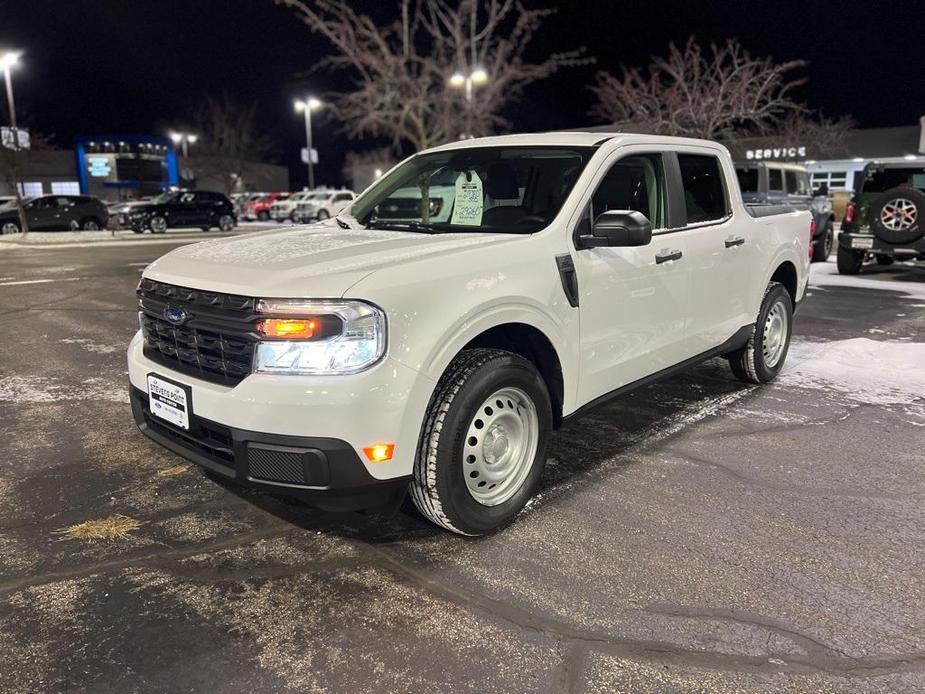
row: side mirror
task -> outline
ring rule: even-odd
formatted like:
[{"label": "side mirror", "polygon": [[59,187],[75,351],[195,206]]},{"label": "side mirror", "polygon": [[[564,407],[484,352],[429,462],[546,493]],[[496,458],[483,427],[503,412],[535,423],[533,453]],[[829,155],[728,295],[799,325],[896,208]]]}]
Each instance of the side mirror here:
[{"label": "side mirror", "polygon": [[577,245],[579,250],[598,247],[628,247],[645,246],[651,242],[652,230],[650,221],[641,212],[626,210],[612,210],[603,213],[593,222],[591,235],[579,235]]}]

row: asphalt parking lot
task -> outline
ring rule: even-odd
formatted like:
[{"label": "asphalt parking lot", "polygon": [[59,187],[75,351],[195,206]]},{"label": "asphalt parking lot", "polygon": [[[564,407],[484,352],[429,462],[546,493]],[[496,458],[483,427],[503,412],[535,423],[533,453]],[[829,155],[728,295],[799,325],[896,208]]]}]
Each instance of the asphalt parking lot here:
[{"label": "asphalt parking lot", "polygon": [[[279,499],[221,486],[136,432],[128,405],[124,349],[136,327],[133,291],[142,268],[172,245],[128,243],[76,249],[7,248],[0,251],[0,651],[0,690],[442,692],[786,691],[897,692],[925,690],[925,282],[925,267],[880,267],[856,279],[836,276],[833,262],[814,267],[811,294],[798,314],[787,370],[771,387],[744,387],[719,360],[638,392],[569,425],[554,437],[541,493],[514,525],[493,536],[472,541],[436,530],[407,508],[391,519],[359,514],[331,516]],[[77,524],[116,516],[133,527],[123,539],[87,541],[67,531]]]}]

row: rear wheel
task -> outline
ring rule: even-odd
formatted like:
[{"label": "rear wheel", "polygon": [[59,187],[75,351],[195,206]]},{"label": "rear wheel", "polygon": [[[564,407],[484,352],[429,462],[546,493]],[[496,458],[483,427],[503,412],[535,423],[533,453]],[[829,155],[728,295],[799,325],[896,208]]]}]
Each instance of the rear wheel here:
[{"label": "rear wheel", "polygon": [[751,336],[745,346],[727,355],[731,368],[736,377],[747,383],[766,383],[774,379],[782,368],[788,352],[792,326],[792,299],[782,284],[772,281],[768,286]]},{"label": "rear wheel", "polygon": [[85,231],[96,231],[101,229],[99,221],[94,218],[88,218],[81,222],[80,228]]},{"label": "rear wheel", "polygon": [[13,234],[17,234],[21,231],[18,223],[12,220],[8,220],[3,222],[0,226],[0,234],[5,235]]},{"label": "rear wheel", "polygon": [[266,211],[262,211],[258,213],[257,217],[259,221],[264,222],[268,221],[269,219],[269,213]]},{"label": "rear wheel", "polygon": [[832,221],[828,220],[825,225],[818,240],[813,249],[812,262],[823,262],[827,261],[831,253],[834,241],[834,234]]},{"label": "rear wheel", "polygon": [[330,215],[327,211],[322,209],[317,214],[317,219],[318,221],[322,221],[328,219]]},{"label": "rear wheel", "polygon": [[839,246],[837,253],[837,268],[840,274],[855,275],[860,272],[863,263],[864,253],[851,250]]},{"label": "rear wheel", "polygon": [[411,492],[416,507],[433,522],[456,533],[473,536],[486,534],[510,522],[522,509],[531,496],[542,474],[552,419],[551,403],[545,383],[531,362],[513,353],[495,349],[472,349],[463,351],[453,360],[440,380],[429,405],[416,457]]}]

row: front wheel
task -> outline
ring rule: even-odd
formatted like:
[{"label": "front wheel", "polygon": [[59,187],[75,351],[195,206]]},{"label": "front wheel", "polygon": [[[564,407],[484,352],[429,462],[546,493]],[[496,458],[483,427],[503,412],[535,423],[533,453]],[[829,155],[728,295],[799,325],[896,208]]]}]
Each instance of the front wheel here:
[{"label": "front wheel", "polygon": [[330,215],[327,211],[322,209],[317,214],[317,219],[318,221],[322,221],[328,219]]},{"label": "front wheel", "polygon": [[0,226],[0,234],[4,235],[17,234],[21,231],[18,223],[12,220],[8,220],[3,222]]},{"label": "front wheel", "polygon": [[268,212],[264,211],[262,211],[258,213],[257,217],[258,221],[264,222],[268,221],[270,216]]},{"label": "front wheel", "polygon": [[220,231],[224,232],[228,232],[234,228],[234,218],[230,215],[222,215],[218,220],[218,227]]},{"label": "front wheel", "polygon": [[823,262],[827,261],[831,253],[834,242],[834,234],[832,222],[830,219],[826,224],[819,239],[813,249],[812,262]]},{"label": "front wheel", "polygon": [[837,269],[840,274],[852,275],[856,275],[860,273],[863,262],[864,256],[863,252],[859,252],[844,248],[839,246],[837,253]]},{"label": "front wheel", "polygon": [[152,233],[165,233],[167,229],[167,222],[165,218],[161,216],[155,216],[150,219],[149,225],[151,229]]},{"label": "front wheel", "polygon": [[462,351],[450,364],[438,383],[429,405],[416,457],[410,491],[414,503],[421,513],[436,524],[459,534],[475,536],[486,534],[507,524],[520,512],[531,496],[542,474],[552,419],[551,401],[545,383],[531,362],[511,352],[481,348]]},{"label": "front wheel", "polygon": [[793,305],[790,295],[782,284],[772,281],[768,286],[751,336],[743,347],[727,355],[732,370],[737,378],[747,383],[766,383],[774,379],[782,368],[788,352],[792,326]]}]

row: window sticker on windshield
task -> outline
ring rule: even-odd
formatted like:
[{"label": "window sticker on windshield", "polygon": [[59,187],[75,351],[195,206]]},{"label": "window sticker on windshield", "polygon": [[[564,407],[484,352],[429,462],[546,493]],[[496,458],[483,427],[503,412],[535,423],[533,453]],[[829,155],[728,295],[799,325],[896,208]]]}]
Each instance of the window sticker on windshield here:
[{"label": "window sticker on windshield", "polygon": [[481,224],[483,209],[483,187],[481,179],[474,171],[466,171],[458,175],[455,184],[455,204],[452,215],[451,224],[477,226]]}]

